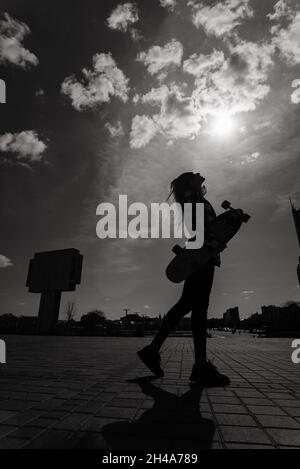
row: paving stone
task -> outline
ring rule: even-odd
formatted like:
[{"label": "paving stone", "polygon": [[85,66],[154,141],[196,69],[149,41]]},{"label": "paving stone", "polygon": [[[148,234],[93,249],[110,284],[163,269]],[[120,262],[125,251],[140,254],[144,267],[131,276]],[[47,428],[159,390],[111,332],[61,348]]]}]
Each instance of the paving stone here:
[{"label": "paving stone", "polygon": [[299,430],[289,429],[267,429],[270,434],[278,444],[288,446],[295,446],[300,447],[300,434]]},{"label": "paving stone", "polygon": [[255,406],[249,405],[248,408],[250,412],[256,415],[272,415],[276,416],[287,415],[284,410],[280,409],[279,407],[271,406]]},{"label": "paving stone", "polygon": [[268,392],[266,392],[266,396],[270,399],[289,399],[293,397],[290,393]]},{"label": "paving stone", "polygon": [[262,426],[266,427],[275,428],[283,428],[287,429],[292,428],[290,429],[296,428],[300,429],[300,424],[297,420],[287,416],[272,416],[260,415],[262,416],[257,416],[258,421],[260,422]]},{"label": "paving stone", "polygon": [[239,414],[247,414],[248,412],[246,408],[244,406],[240,405],[220,404],[212,404],[212,405],[214,412],[219,413]]},{"label": "paving stone", "polygon": [[34,420],[30,421],[30,425],[31,427],[35,427],[45,429],[53,426],[59,419],[52,419],[40,417]]},{"label": "paving stone", "polygon": [[234,405],[238,405],[240,404],[240,400],[237,398],[233,396],[228,397],[226,396],[225,396],[214,395],[210,396],[210,402],[214,403],[213,404],[217,403]]},{"label": "paving stone", "polygon": [[265,398],[257,398],[243,397],[242,400],[248,407],[248,405],[257,406],[268,406],[273,404],[267,399]]},{"label": "paving stone", "polygon": [[4,437],[16,430],[16,427],[12,425],[2,424],[0,424],[0,440],[3,436]]},{"label": "paving stone", "polygon": [[217,387],[213,387],[209,388],[206,389],[205,392],[208,396],[218,396],[235,397],[235,394],[230,385],[230,389],[229,387],[225,388],[221,387],[222,388]]},{"label": "paving stone", "polygon": [[249,415],[229,414],[221,414],[219,413],[214,415],[217,422],[221,425],[238,426],[248,427],[249,426],[257,426],[257,424],[253,418]]},{"label": "paving stone", "polygon": [[111,401],[110,400],[110,405],[114,407],[130,407],[135,408],[143,403],[143,399],[117,398],[116,398]]},{"label": "paving stone", "polygon": [[[1,367],[0,384],[0,449],[11,448],[77,448],[160,449],[165,451],[171,449],[267,449],[277,446],[281,448],[300,448],[300,367],[290,365],[290,339],[262,339],[255,341],[246,333],[239,336],[223,333],[225,338],[221,340],[218,333],[208,341],[209,356],[217,367],[231,378],[231,387],[201,390],[197,385],[190,386],[189,377],[193,363],[192,338],[171,338],[167,340],[162,351],[162,365],[166,372],[164,378],[141,382],[138,378],[149,376],[149,372],[136,356],[136,350],[148,343],[150,338],[68,337],[50,337],[8,336],[5,340],[13,352],[13,362]],[[222,433],[223,441],[218,432]]]},{"label": "paving stone", "polygon": [[0,449],[20,449],[26,445],[27,441],[28,440],[12,438],[5,437],[0,439]]},{"label": "paving stone", "polygon": [[44,430],[41,428],[26,426],[24,426],[7,435],[10,437],[18,439],[25,439],[30,440],[34,438],[42,432]]},{"label": "paving stone", "polygon": [[54,424],[54,429],[69,430],[75,430],[78,428],[86,421],[90,418],[90,414],[75,413],[71,413],[73,414],[70,414],[66,417],[58,422]]},{"label": "paving stone", "polygon": [[288,414],[294,417],[300,417],[300,408],[288,407],[283,407],[283,410]]},{"label": "paving stone", "polygon": [[270,445],[249,444],[237,443],[231,444],[233,443],[229,444],[225,444],[228,449],[249,450],[266,450],[264,449],[274,450],[275,448],[274,446]]},{"label": "paving stone", "polygon": [[250,388],[246,389],[239,389],[235,390],[235,394],[242,398],[246,397],[255,398],[264,398],[264,394],[255,390],[251,389],[253,388]]},{"label": "paving stone", "polygon": [[61,406],[66,402],[65,399],[54,398],[52,399],[47,400],[49,401],[44,401],[42,402],[32,406],[31,409],[32,410],[46,411],[47,410],[55,409]]},{"label": "paving stone", "polygon": [[107,442],[101,433],[89,431],[84,432],[79,432],[71,439],[70,448],[82,449],[83,450],[90,449],[94,449],[98,450],[103,449],[108,449],[108,445]]},{"label": "paving stone", "polygon": [[275,401],[277,404],[278,405],[285,408],[291,407],[294,408],[299,408],[300,410],[300,401],[295,399],[276,399]]},{"label": "paving stone", "polygon": [[41,411],[29,410],[28,411],[20,412],[14,415],[4,422],[6,423],[6,424],[18,426],[24,425],[30,422],[38,417],[42,414]]},{"label": "paving stone", "polygon": [[225,442],[234,442],[238,443],[240,442],[244,443],[267,444],[271,443],[269,439],[263,431],[259,428],[246,427],[228,426],[220,426],[221,431]]},{"label": "paving stone", "polygon": [[65,411],[53,410],[45,413],[43,413],[41,414],[44,419],[61,419],[67,415],[68,415],[68,412]]},{"label": "paving stone", "polygon": [[28,403],[28,401],[8,400],[2,400],[0,403],[0,410],[18,411],[30,408],[32,404]]},{"label": "paving stone", "polygon": [[51,429],[41,435],[24,446],[25,449],[64,449],[69,447],[69,443],[72,436],[73,432],[64,431]]},{"label": "paving stone", "polygon": [[93,417],[92,419],[88,420],[88,422],[87,423],[83,425],[81,430],[87,432],[92,432],[101,433],[103,428],[104,427],[109,424],[116,423],[118,422],[118,419],[109,418],[103,417]]},{"label": "paving stone", "polygon": [[97,412],[97,416],[105,417],[109,417],[121,419],[129,419],[133,418],[136,413],[136,409],[134,408],[126,408],[118,407],[106,406],[102,408]]},{"label": "paving stone", "polygon": [[16,416],[15,412],[9,411],[0,411],[0,423],[1,423],[14,416],[15,414]]},{"label": "paving stone", "polygon": [[98,402],[90,401],[92,402],[87,402],[77,407],[76,408],[76,412],[79,413],[86,413],[95,414],[102,408],[103,404],[102,402]]}]

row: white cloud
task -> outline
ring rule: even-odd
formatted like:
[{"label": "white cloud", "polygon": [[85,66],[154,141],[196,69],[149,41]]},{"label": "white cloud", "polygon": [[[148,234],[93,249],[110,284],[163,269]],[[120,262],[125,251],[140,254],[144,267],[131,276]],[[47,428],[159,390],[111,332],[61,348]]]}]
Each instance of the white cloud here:
[{"label": "white cloud", "polygon": [[118,30],[123,32],[127,32],[130,27],[131,26],[136,23],[139,19],[138,9],[136,5],[132,3],[126,3],[122,4],[119,4],[112,12],[107,21],[108,25],[111,29]]},{"label": "white cloud", "polygon": [[115,125],[112,124],[108,122],[105,125],[105,127],[108,131],[111,136],[112,137],[114,138],[119,137],[124,135],[124,132],[122,124],[119,120]]},{"label": "white cloud", "polygon": [[282,27],[278,26],[272,29],[274,35],[273,40],[273,44],[277,47],[281,54],[287,61],[291,65],[295,65],[300,63],[300,12],[295,11],[290,21],[286,27]]},{"label": "white cloud", "polygon": [[169,94],[169,88],[167,85],[163,85],[157,88],[153,88],[148,92],[144,95],[139,98],[139,100],[143,103],[148,103],[152,105],[161,105],[162,102],[166,99]]},{"label": "white cloud", "polygon": [[258,44],[244,41],[236,45],[231,47],[231,54],[227,59],[222,52],[215,51],[207,56],[200,55],[198,57],[194,55],[184,62],[184,70],[189,73],[195,76],[195,87],[192,95],[195,105],[203,116],[213,115],[219,112],[233,114],[242,112],[253,111],[257,105],[270,92],[270,87],[267,82],[269,69],[272,67],[273,63],[272,55],[274,51],[273,47],[267,44]]},{"label": "white cloud", "polygon": [[272,45],[266,43],[262,44],[244,41],[240,41],[239,44],[231,49],[231,53],[230,64],[233,71],[239,74],[245,72],[248,80],[256,82],[265,82],[268,78],[268,73],[270,69],[274,64],[273,58],[274,48]]},{"label": "white cloud", "polygon": [[176,5],[176,0],[160,0],[160,2],[161,6],[170,10],[173,11]]},{"label": "white cloud", "polygon": [[138,103],[149,104],[153,106],[158,105],[156,106],[161,106],[162,102],[166,99],[169,94],[170,89],[169,86],[171,87],[174,85],[172,84],[168,86],[164,84],[160,86],[152,89],[143,95],[136,94],[133,98],[133,103],[136,104]]},{"label": "white cloud", "polygon": [[180,66],[181,64],[183,52],[183,45],[178,41],[173,39],[168,43],[163,46],[158,46],[156,45],[152,47],[146,52],[141,52],[138,56],[136,60],[142,62],[146,66],[148,70],[151,75],[155,75],[160,74],[158,78],[164,78],[168,70],[171,66]]},{"label": "white cloud", "polygon": [[[196,111],[190,98],[184,96],[182,92],[174,84],[169,87],[165,85],[152,90],[141,98],[141,102],[153,105],[159,107],[159,112],[151,116],[136,116],[133,121],[131,132],[131,146],[137,148],[144,146],[157,134],[163,135],[167,139],[168,145],[178,138],[194,138],[198,133],[201,127],[200,123],[202,118],[200,114]],[[145,127],[148,130],[145,132]]]},{"label": "white cloud", "polygon": [[[192,54],[183,64],[183,70],[194,77],[194,86],[191,96],[187,96],[185,84],[179,86],[174,83],[169,85],[163,84],[159,87],[150,89],[146,94],[135,96],[135,102],[150,105],[158,109],[152,116],[143,116],[148,130],[146,138],[142,140],[141,146],[146,145],[154,136],[159,134],[164,136],[169,144],[180,138],[195,138],[199,133],[202,123],[207,117],[221,114],[230,115],[255,110],[257,105],[266,97],[270,90],[268,82],[269,71],[274,64],[273,60],[274,46],[267,44],[258,44],[241,40],[236,46],[229,45],[229,53],[226,57],[223,51],[213,50],[211,54]],[[131,133],[131,138],[136,146],[135,139],[137,122],[141,122],[138,115]],[[244,159],[248,163],[255,161],[260,156],[257,152]],[[138,137],[139,142],[142,137]]]},{"label": "white cloud", "polygon": [[185,98],[180,92],[173,89],[162,103],[160,114],[156,115],[153,117],[161,132],[167,137],[168,141],[180,138],[192,138],[197,135],[201,127],[200,122],[202,118],[196,111],[190,98]]},{"label": "white cloud", "polygon": [[140,96],[137,92],[133,97],[132,100],[134,104],[137,104],[140,100]]},{"label": "white cloud", "polygon": [[39,63],[37,57],[23,46],[22,42],[26,36],[30,33],[30,29],[26,24],[12,18],[8,13],[4,13],[0,20],[0,64],[5,64],[9,63],[25,69],[30,66],[35,66]]},{"label": "white cloud", "polygon": [[158,129],[155,123],[151,117],[144,115],[136,115],[133,119],[130,134],[130,144],[131,148],[135,148],[136,149],[141,148],[147,145],[150,141],[156,134]]},{"label": "white cloud", "polygon": [[11,260],[5,256],[0,254],[0,268],[6,268],[12,266],[13,266],[13,264]]},{"label": "white cloud", "polygon": [[36,132],[31,130],[23,131],[19,133],[7,133],[0,135],[0,151],[3,152],[15,153],[18,159],[26,159],[31,162],[35,161],[39,161],[42,159],[42,155],[48,146],[40,140]]},{"label": "white cloud", "polygon": [[254,124],[253,127],[255,131],[258,131],[264,129],[266,129],[272,126],[272,122],[269,120],[265,121],[264,121]]},{"label": "white cloud", "polygon": [[35,92],[35,96],[39,97],[43,97],[45,95],[45,91],[43,89],[39,89]]},{"label": "white cloud", "polygon": [[249,0],[227,0],[224,2],[219,2],[210,7],[201,2],[190,1],[188,4],[192,7],[192,20],[194,25],[198,28],[203,27],[207,34],[211,34],[219,37],[225,35],[231,34],[236,26],[240,25],[243,19],[252,17],[254,13],[252,8],[249,5]]},{"label": "white cloud", "polygon": [[62,93],[70,97],[73,107],[79,111],[89,108],[92,108],[102,103],[109,102],[112,96],[116,96],[124,102],[127,102],[129,92],[128,83],[129,81],[121,70],[117,66],[115,61],[110,54],[101,53],[97,54],[93,57],[93,69],[89,70],[85,68],[82,71],[84,77],[81,83],[73,76],[66,78],[62,84],[61,89]]},{"label": "white cloud", "polygon": [[294,92],[292,93],[291,98],[292,103],[297,104],[299,104],[300,102],[300,79],[297,79],[293,81],[291,86],[294,88],[296,88]]},{"label": "white cloud", "polygon": [[291,17],[293,14],[293,10],[288,4],[286,0],[279,0],[274,6],[274,8],[273,13],[267,15],[270,20],[272,21],[276,21],[282,18],[287,17]]},{"label": "white cloud", "polygon": [[255,162],[259,159],[261,155],[260,152],[255,152],[249,155],[246,155],[241,162],[242,165],[246,164],[250,164]]},{"label": "white cloud", "polygon": [[189,59],[185,60],[183,64],[183,70],[188,73],[195,76],[199,76],[211,71],[219,69],[223,65],[225,60],[223,51],[214,50],[211,54],[206,55],[202,54],[194,54],[189,57]]}]

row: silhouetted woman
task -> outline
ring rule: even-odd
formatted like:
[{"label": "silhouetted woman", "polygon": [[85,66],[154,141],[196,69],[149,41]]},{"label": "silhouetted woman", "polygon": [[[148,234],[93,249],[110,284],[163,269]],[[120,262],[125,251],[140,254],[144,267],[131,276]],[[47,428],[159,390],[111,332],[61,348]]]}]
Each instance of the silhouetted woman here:
[{"label": "silhouetted woman", "polygon": [[[206,348],[207,328],[207,313],[210,294],[213,282],[215,266],[220,266],[220,259],[218,255],[217,257],[211,259],[204,265],[186,279],[180,299],[169,311],[166,315],[160,329],[154,338],[151,344],[138,351],[138,355],[145,365],[157,376],[162,376],[165,374],[161,368],[159,351],[165,340],[177,323],[186,315],[191,312],[191,324],[193,337],[195,357],[195,361],[190,378],[190,380],[201,384],[204,386],[223,386],[231,384],[229,378],[221,374],[213,364],[207,360]],[[215,212],[211,204],[205,199],[206,189],[203,185],[205,179],[198,173],[187,172],[182,174],[171,183],[171,191],[170,196],[173,195],[176,202],[180,204],[184,211],[184,203],[204,203],[204,233],[205,241],[209,240],[210,225],[215,220],[216,216]],[[193,225],[195,225],[194,218]]]}]

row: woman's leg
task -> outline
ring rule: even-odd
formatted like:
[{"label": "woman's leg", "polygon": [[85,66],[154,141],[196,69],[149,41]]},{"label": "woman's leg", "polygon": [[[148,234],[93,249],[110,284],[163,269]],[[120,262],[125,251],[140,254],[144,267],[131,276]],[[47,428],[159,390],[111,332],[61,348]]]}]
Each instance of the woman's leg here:
[{"label": "woman's leg", "polygon": [[207,361],[206,347],[207,335],[207,315],[204,311],[200,313],[197,309],[192,311],[191,323],[193,336],[194,348],[195,360],[195,364],[200,366],[204,365]]},{"label": "woman's leg", "polygon": [[197,297],[193,298],[194,302],[193,303],[191,319],[191,324],[193,336],[195,356],[195,364],[201,366],[205,364],[207,360],[206,352],[207,330],[207,313],[209,302],[210,293],[212,288],[215,267],[212,262],[207,264],[203,270],[199,271],[198,276],[196,280],[198,287]]},{"label": "woman's leg", "polygon": [[189,278],[185,281],[183,291],[181,297],[177,303],[170,309],[164,318],[161,326],[158,332],[154,338],[151,344],[152,349],[158,352],[161,347],[168,336],[173,329],[180,321],[183,317],[191,311],[192,307],[192,298],[194,294],[192,290],[193,285]]},{"label": "woman's leg", "polygon": [[150,345],[145,347],[137,352],[138,356],[147,367],[158,377],[162,377],[164,373],[161,367],[159,350],[167,337],[175,325],[187,314],[192,310],[192,302],[191,300],[194,294],[191,289],[193,288],[193,282],[191,282],[189,277],[185,282],[182,295],[178,302],[172,307],[166,315],[158,332]]},{"label": "woman's leg", "polygon": [[[214,271],[214,263],[210,262],[202,269],[194,273],[185,281],[182,295],[178,302],[170,309],[164,319],[160,329],[149,346],[137,352],[140,358],[147,367],[157,376],[163,376],[164,374],[160,364],[160,359],[159,350],[163,343],[174,327],[182,318],[192,310],[192,328],[195,352],[195,363],[202,366],[206,364],[206,341],[207,319],[207,311],[210,293],[213,281]],[[196,381],[199,379],[193,375],[190,379]]]},{"label": "woman's leg", "polygon": [[214,264],[208,265],[207,264],[201,275],[201,280],[199,279],[201,287],[201,293],[198,298],[200,299],[193,305],[192,312],[192,326],[195,354],[195,364],[193,367],[190,377],[190,381],[200,384],[204,387],[221,386],[226,386],[230,384],[230,379],[226,376],[219,372],[217,368],[209,361],[207,361],[206,351],[207,329],[207,311],[209,302],[209,298],[213,282],[214,272]]}]

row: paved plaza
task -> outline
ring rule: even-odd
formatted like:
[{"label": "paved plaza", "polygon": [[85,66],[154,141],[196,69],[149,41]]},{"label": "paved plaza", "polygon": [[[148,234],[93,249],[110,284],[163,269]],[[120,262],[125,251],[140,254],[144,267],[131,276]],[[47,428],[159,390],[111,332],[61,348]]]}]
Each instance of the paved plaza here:
[{"label": "paved plaza", "polygon": [[214,332],[213,338],[208,340],[209,355],[220,369],[230,377],[232,384],[227,389],[219,388],[203,389],[196,385],[190,385],[188,380],[193,361],[192,339],[188,338],[169,338],[162,352],[162,359],[165,376],[154,380],[135,354],[136,350],[150,341],[146,338],[66,337],[44,337],[14,336],[0,337],[6,341],[7,351],[7,363],[0,366],[0,449],[28,448],[32,449],[51,448],[147,449],[180,450],[260,448],[264,449],[285,448],[300,448],[300,366],[291,362],[291,339],[277,339],[255,338],[251,335]]}]

